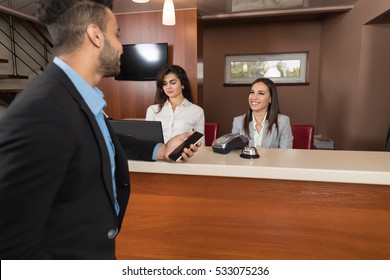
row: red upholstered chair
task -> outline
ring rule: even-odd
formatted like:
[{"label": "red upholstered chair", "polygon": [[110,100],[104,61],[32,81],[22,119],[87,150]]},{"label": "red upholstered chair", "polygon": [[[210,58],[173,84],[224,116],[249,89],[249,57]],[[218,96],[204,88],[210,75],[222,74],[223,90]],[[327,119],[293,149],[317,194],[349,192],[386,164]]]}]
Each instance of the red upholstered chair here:
[{"label": "red upholstered chair", "polygon": [[292,130],[292,134],[294,138],[293,141],[293,149],[313,149],[314,137],[314,132],[315,128],[314,125],[294,124],[291,125]]},{"label": "red upholstered chair", "polygon": [[210,122],[209,123],[205,123],[205,146],[211,146],[213,141],[218,138],[219,132],[219,125],[218,123]]}]

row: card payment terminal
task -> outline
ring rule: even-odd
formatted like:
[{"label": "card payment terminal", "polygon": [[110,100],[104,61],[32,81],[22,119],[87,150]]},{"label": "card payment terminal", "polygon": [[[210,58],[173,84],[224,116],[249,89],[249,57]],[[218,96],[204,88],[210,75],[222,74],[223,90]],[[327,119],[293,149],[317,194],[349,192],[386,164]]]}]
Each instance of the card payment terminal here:
[{"label": "card payment terminal", "polygon": [[249,141],[247,137],[243,135],[241,135],[237,133],[229,133],[224,135],[213,141],[212,146],[213,151],[217,153],[226,154],[230,152],[231,150],[236,149],[241,149],[248,145]]}]

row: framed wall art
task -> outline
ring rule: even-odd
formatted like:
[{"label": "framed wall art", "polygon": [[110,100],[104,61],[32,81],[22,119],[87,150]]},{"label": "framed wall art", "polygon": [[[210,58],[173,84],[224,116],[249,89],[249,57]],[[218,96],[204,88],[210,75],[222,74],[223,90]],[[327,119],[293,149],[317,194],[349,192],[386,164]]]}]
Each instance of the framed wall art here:
[{"label": "framed wall art", "polygon": [[226,55],[225,60],[225,85],[251,84],[256,79],[260,77],[268,77],[276,83],[281,84],[285,83],[290,84],[294,84],[307,83],[307,75],[306,71],[307,67],[307,52],[301,52],[297,53],[260,54],[256,55]]}]

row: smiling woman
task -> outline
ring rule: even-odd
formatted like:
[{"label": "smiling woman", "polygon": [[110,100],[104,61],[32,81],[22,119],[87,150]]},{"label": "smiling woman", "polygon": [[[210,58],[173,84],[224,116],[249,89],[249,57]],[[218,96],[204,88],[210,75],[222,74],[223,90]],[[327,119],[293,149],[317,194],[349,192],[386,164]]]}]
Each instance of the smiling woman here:
[{"label": "smiling woman", "polygon": [[292,148],[292,143],[293,139],[289,117],[285,115],[280,114],[279,102],[278,99],[276,86],[274,82],[268,78],[258,78],[251,85],[248,98],[249,108],[247,113],[243,115],[234,118],[233,123],[232,133],[238,133],[249,137],[249,145],[251,146],[265,148]]}]

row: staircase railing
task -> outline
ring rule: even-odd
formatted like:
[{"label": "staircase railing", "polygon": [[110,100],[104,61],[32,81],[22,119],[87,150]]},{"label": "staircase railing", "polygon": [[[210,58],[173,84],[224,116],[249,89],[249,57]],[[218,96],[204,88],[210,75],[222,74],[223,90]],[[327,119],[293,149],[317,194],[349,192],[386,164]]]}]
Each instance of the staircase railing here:
[{"label": "staircase railing", "polygon": [[5,80],[9,79],[14,80],[16,85],[18,79],[28,79],[30,74],[38,75],[49,62],[52,56],[52,50],[53,46],[46,34],[45,30],[36,20],[17,12],[8,12],[12,10],[5,8],[1,8],[0,13],[0,43],[0,49],[3,48],[2,55],[0,55],[0,61],[2,64],[10,62],[10,68],[7,74],[0,74],[0,99],[9,104],[21,89],[14,89],[18,85],[9,87],[10,82],[1,84],[1,80]]},{"label": "staircase railing", "polygon": [[[2,34],[9,39],[10,45],[8,45],[1,41],[0,44],[12,54],[13,75],[18,76],[18,66],[17,61],[19,61],[36,74],[39,74],[39,70],[43,69],[48,64],[51,53],[52,44],[50,42],[46,37],[42,37],[43,33],[37,32],[36,27],[32,28],[32,25],[36,25],[36,23],[27,22],[26,20],[17,18],[17,17],[0,13],[0,18],[5,25],[0,25],[3,26],[8,25],[9,31],[4,30],[5,28],[0,29]],[[30,59],[24,58],[18,53],[18,50]],[[18,24],[18,28],[22,28],[24,32],[22,30],[14,28],[16,23]],[[36,59],[37,56],[42,58],[41,62]],[[31,35],[29,39],[23,34],[27,34]],[[16,33],[18,36],[18,41],[15,37]],[[41,46],[40,50],[35,46]],[[28,23],[30,28],[29,29],[26,23]],[[30,41],[32,37],[32,41]]]}]

